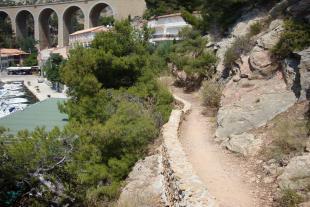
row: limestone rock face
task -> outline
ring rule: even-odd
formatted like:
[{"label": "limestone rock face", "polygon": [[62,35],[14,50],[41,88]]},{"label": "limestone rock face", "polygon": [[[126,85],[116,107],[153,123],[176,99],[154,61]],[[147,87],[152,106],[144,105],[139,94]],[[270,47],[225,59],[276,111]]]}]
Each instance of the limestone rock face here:
[{"label": "limestone rock face", "polygon": [[288,88],[291,89],[300,95],[300,81],[298,80],[299,78],[299,67],[298,69],[299,61],[295,58],[287,58],[283,61],[282,66],[282,68],[284,76],[285,77]]},{"label": "limestone rock face", "polygon": [[264,77],[270,78],[279,67],[278,63],[276,61],[272,60],[270,50],[271,49],[276,45],[280,38],[283,31],[284,31],[283,24],[283,20],[274,20],[270,25],[268,31],[260,37],[257,41],[255,46],[250,53],[249,62],[251,70],[263,76]]},{"label": "limestone rock face", "polygon": [[285,77],[288,88],[292,90],[301,101],[305,100],[310,99],[310,48],[308,48],[300,52],[296,53],[290,57],[285,59],[282,64],[282,68],[284,76]]},{"label": "limestone rock face", "polygon": [[250,67],[251,69],[264,77],[269,77],[275,73],[279,66],[276,62],[271,59],[271,55],[269,51],[262,48],[258,46],[255,46],[253,50],[251,51],[249,61]]},{"label": "limestone rock face", "polygon": [[151,206],[158,207],[162,206],[161,203],[161,197],[163,186],[161,171],[161,156],[158,154],[151,156],[147,157],[143,160],[138,161],[131,172],[126,180],[127,184],[123,190],[118,201],[118,206],[126,206],[130,204],[133,206],[137,206],[146,207]]},{"label": "limestone rock face", "polygon": [[281,77],[281,74],[277,74],[276,76],[268,80],[252,80],[242,79],[238,82],[230,81],[225,87],[221,102],[221,107],[219,110],[217,118],[218,127],[216,131],[216,136],[219,138],[225,138],[233,134],[240,134],[264,125],[270,120],[280,113],[284,112],[290,107],[294,105],[297,100],[294,93],[292,91],[288,90],[285,83]]},{"label": "limestone rock face", "polygon": [[310,182],[310,154],[305,154],[307,155],[299,156],[295,157],[291,159],[289,163],[284,170],[283,174],[278,177],[279,185],[282,189],[289,188],[295,190],[301,190],[309,186]]},{"label": "limestone rock face", "polygon": [[267,32],[257,40],[257,46],[258,46],[265,49],[271,49],[276,45],[279,40],[281,35],[284,30],[284,26],[283,28],[284,23],[283,20],[280,20],[278,19],[271,22],[269,28]]},{"label": "limestone rock face", "polygon": [[254,135],[252,134],[246,133],[242,133],[244,134],[236,135],[230,135],[228,140],[224,142],[223,141],[223,146],[224,146],[231,151],[242,154],[242,155],[247,156],[253,155],[257,153],[260,148],[262,143],[261,139],[256,139]]},{"label": "limestone rock face", "polygon": [[245,36],[244,35],[248,32],[251,25],[261,20],[265,16],[264,12],[258,10],[254,10],[242,16],[239,20],[232,28],[230,37],[222,39],[221,41],[216,43],[216,46],[217,50],[216,54],[219,59],[219,63],[217,67],[217,72],[222,73],[225,68],[223,64],[224,56],[226,51],[233,43],[237,37]]},{"label": "limestone rock face", "polygon": [[301,57],[300,62],[299,68],[300,70],[300,80],[301,90],[301,94],[300,98],[301,100],[310,99],[310,48],[308,48],[298,53],[300,56]]}]

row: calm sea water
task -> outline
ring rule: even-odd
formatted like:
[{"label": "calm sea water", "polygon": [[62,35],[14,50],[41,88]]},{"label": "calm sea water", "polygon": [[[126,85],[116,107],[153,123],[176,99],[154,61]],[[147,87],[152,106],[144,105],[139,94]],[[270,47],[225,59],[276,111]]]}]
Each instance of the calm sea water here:
[{"label": "calm sea water", "polygon": [[30,91],[29,92],[25,86],[24,86],[23,82],[17,81],[14,82],[0,83],[0,118],[1,118],[17,111],[23,110],[24,109],[28,106],[36,102],[37,102],[37,100]]}]

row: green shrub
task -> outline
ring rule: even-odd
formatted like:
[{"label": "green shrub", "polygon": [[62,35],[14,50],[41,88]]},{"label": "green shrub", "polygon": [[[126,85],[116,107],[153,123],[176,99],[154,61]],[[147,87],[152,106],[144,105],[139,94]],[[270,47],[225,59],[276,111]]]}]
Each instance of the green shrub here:
[{"label": "green shrub", "polygon": [[206,51],[205,46],[208,42],[207,38],[202,37],[199,31],[189,28],[185,28],[180,32],[180,36],[181,36],[183,40],[173,46],[173,52],[170,57],[172,63],[176,65],[178,69],[185,71],[187,75],[191,75],[198,74],[199,76],[211,78],[215,72],[215,66],[217,62],[217,58],[211,51]]},{"label": "green shrub", "polygon": [[250,38],[249,35],[244,35],[246,36],[239,37],[233,42],[232,46],[227,49],[224,56],[224,63],[225,67],[229,68],[233,68],[232,67],[236,61],[240,58],[240,56],[247,53],[252,49],[253,45],[253,43]]},{"label": "green shrub", "polygon": [[283,189],[281,193],[282,195],[278,202],[280,207],[297,207],[300,202],[301,204],[302,200],[302,199],[300,195],[299,195],[294,191],[290,189],[285,189],[284,191]]},{"label": "green shrub", "polygon": [[258,34],[262,31],[263,27],[263,24],[261,22],[257,22],[255,23],[251,25],[250,24],[250,29],[249,34],[250,36],[254,36]]},{"label": "green shrub", "polygon": [[216,82],[209,80],[211,81],[206,81],[203,86],[202,91],[203,104],[208,107],[215,108],[219,108],[222,94],[222,86]]},{"label": "green shrub", "polygon": [[310,25],[306,23],[301,22],[294,20],[286,20],[285,23],[285,27],[284,25],[285,30],[281,37],[279,41],[274,47],[272,50],[273,55],[278,58],[283,59],[287,57],[294,51],[299,51],[304,49],[310,46]]}]

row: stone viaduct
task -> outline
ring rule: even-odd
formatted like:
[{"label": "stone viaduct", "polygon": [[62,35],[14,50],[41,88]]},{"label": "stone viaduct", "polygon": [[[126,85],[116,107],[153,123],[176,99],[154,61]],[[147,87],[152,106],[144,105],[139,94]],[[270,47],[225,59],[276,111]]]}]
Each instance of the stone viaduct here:
[{"label": "stone viaduct", "polygon": [[39,41],[39,46],[41,50],[50,46],[49,29],[48,20],[50,15],[55,12],[58,18],[58,43],[59,47],[67,46],[69,42],[69,35],[72,31],[71,18],[76,11],[80,9],[84,15],[84,29],[90,28],[98,25],[98,20],[100,16],[100,12],[108,6],[109,6],[113,13],[114,18],[118,20],[128,18],[129,14],[131,17],[142,16],[146,8],[145,0],[80,0],[76,1],[70,1],[53,3],[29,5],[5,7],[0,7],[0,17],[4,18],[9,17],[11,21],[13,30],[17,38],[26,38],[26,18],[29,14],[33,17],[34,23],[34,38]]}]

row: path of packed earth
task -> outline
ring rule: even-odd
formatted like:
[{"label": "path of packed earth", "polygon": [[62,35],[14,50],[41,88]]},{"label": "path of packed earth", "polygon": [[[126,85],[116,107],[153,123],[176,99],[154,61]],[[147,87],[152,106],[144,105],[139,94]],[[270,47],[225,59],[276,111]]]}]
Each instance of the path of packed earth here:
[{"label": "path of packed earth", "polygon": [[205,182],[211,195],[215,197],[220,207],[264,207],[271,206],[270,201],[266,200],[265,191],[257,185],[250,182],[251,177],[256,176],[255,173],[251,173],[243,166],[247,164],[242,158],[238,157],[222,148],[214,140],[214,134],[216,123],[215,118],[205,116],[203,113],[204,108],[201,103],[197,95],[183,93],[181,89],[173,88],[173,93],[178,96],[184,99],[192,104],[192,110],[185,118],[180,130],[180,138],[185,151],[198,176]]}]

